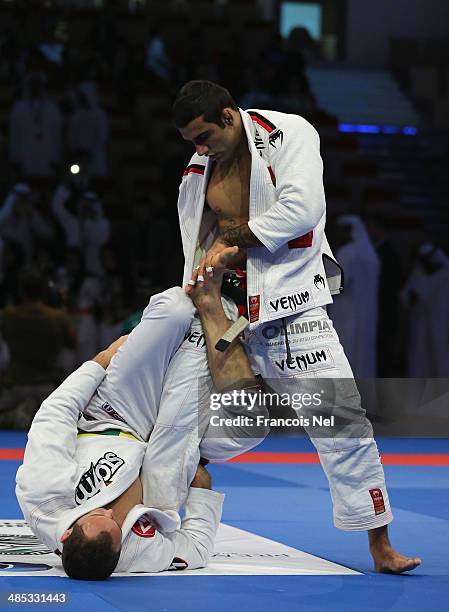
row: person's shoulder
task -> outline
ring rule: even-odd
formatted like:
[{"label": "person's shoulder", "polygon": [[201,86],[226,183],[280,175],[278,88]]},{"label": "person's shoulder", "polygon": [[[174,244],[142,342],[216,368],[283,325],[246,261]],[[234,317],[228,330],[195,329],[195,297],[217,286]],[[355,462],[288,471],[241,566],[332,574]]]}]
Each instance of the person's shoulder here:
[{"label": "person's shoulder", "polygon": [[312,134],[317,135],[317,132],[310,122],[300,115],[287,113],[266,109],[248,109],[246,112],[250,115],[251,119],[266,129],[270,133],[279,130],[287,133],[292,130],[299,131],[303,134]]}]

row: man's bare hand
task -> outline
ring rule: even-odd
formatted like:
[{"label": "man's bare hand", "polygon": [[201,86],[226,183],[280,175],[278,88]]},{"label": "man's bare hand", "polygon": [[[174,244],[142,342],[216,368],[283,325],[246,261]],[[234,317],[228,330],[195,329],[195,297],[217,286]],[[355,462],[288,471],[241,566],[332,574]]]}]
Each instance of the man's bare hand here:
[{"label": "man's bare hand", "polygon": [[200,272],[205,269],[205,257],[201,262],[197,269],[193,272],[191,280],[185,290],[188,296],[191,297],[195,304],[197,299],[204,295],[209,295],[213,293],[219,295],[224,272],[228,269],[229,264],[239,251],[239,247],[227,247],[210,260],[212,271],[206,276]]},{"label": "man's bare hand", "polygon": [[195,476],[190,486],[192,487],[208,489],[212,489],[212,482],[210,474],[207,470],[203,465],[199,464],[197,468]]},{"label": "man's bare hand", "polygon": [[206,270],[206,268],[214,267],[213,259],[224,251],[232,245],[230,245],[219,238],[214,241],[211,247],[206,254],[203,261],[204,263],[204,271],[209,277],[213,277],[214,273]]},{"label": "man's bare hand", "polygon": [[192,276],[191,283],[186,286],[185,292],[192,300],[198,308],[212,301],[219,301],[221,293],[221,288],[223,275],[227,268],[229,263],[235,256],[238,252],[238,247],[228,247],[212,259],[213,269],[213,276],[204,277],[200,275],[200,271],[201,267],[194,271]]},{"label": "man's bare hand", "polygon": [[[217,264],[217,258],[224,253],[229,253],[228,249],[236,246],[231,244],[230,244],[218,238],[213,244],[199,264],[198,271],[198,283],[203,283],[205,278],[210,278],[214,277],[216,273],[215,268]],[[237,246],[237,251],[227,258],[226,266],[233,268],[236,266],[243,265],[246,259],[246,249],[240,249]]]},{"label": "man's bare hand", "polygon": [[107,368],[112,358],[121,346],[126,340],[128,336],[126,335],[120,337],[116,340],[108,347],[104,350],[97,354],[92,360],[98,363],[105,369]]}]

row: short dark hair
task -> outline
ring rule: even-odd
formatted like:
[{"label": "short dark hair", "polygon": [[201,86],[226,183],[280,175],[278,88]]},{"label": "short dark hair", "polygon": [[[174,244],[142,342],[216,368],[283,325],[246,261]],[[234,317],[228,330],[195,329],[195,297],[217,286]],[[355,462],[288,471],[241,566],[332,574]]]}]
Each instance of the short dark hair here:
[{"label": "short dark hair", "polygon": [[205,80],[191,80],[182,87],[177,96],[173,105],[172,111],[174,124],[178,128],[182,128],[196,118],[203,116],[206,122],[215,123],[221,127],[224,127],[222,112],[224,108],[229,107],[237,111],[238,107],[235,101],[227,89],[215,83]]},{"label": "short dark hair", "polygon": [[87,538],[82,529],[79,525],[75,523],[71,535],[64,543],[62,555],[62,561],[63,567],[67,575],[73,579],[86,580],[104,580],[112,574],[118,562],[120,555],[120,547],[118,550],[114,549],[111,535],[105,531],[100,532],[96,539]]}]

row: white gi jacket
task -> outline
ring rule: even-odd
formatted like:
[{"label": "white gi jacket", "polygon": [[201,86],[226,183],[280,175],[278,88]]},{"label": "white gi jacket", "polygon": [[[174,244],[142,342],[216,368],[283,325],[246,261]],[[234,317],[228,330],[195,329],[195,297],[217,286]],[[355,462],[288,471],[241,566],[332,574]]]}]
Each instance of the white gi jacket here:
[{"label": "white gi jacket", "polygon": [[[243,110],[239,109],[252,158],[251,167],[249,214],[249,227],[266,248],[256,247],[247,249],[247,284],[248,310],[252,329],[264,322],[292,315],[333,302],[331,295],[341,291],[341,270],[333,257],[324,232],[325,222],[325,200],[322,176],[323,167],[319,149],[319,137],[315,129],[302,117],[273,111]],[[213,227],[213,214],[203,213],[208,180],[213,162],[195,153],[184,173],[180,189],[178,206],[185,261],[183,285],[190,281],[198,242],[205,249],[209,248],[216,236],[211,231]]]},{"label": "white gi jacket", "polygon": [[[16,495],[25,518],[33,532],[51,551],[62,550],[60,538],[76,519],[90,511],[111,503],[133,483],[139,474],[147,444],[130,435],[120,436],[93,435],[77,437],[78,417],[105,376],[105,371],[97,362],[89,361],[69,376],[43,403],[34,420],[29,432],[23,465],[19,468],[16,479]],[[155,572],[173,568],[181,569],[188,568],[192,569],[206,565],[213,548],[215,536],[220,520],[224,496],[219,492],[190,487],[183,522],[175,511],[162,511],[139,504],[130,511],[122,526],[122,549],[116,572]]]}]

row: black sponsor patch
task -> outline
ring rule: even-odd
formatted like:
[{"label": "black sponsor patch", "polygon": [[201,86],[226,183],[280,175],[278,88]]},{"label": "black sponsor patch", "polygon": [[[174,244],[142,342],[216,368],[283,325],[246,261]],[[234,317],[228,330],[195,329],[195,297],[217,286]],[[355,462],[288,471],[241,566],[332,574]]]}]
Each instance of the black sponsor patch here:
[{"label": "black sponsor patch", "polygon": [[103,487],[109,485],[113,477],[117,472],[126,462],[113,452],[106,452],[95,464],[92,462],[88,470],[82,476],[75,491],[75,503],[79,505],[98,494]]}]

